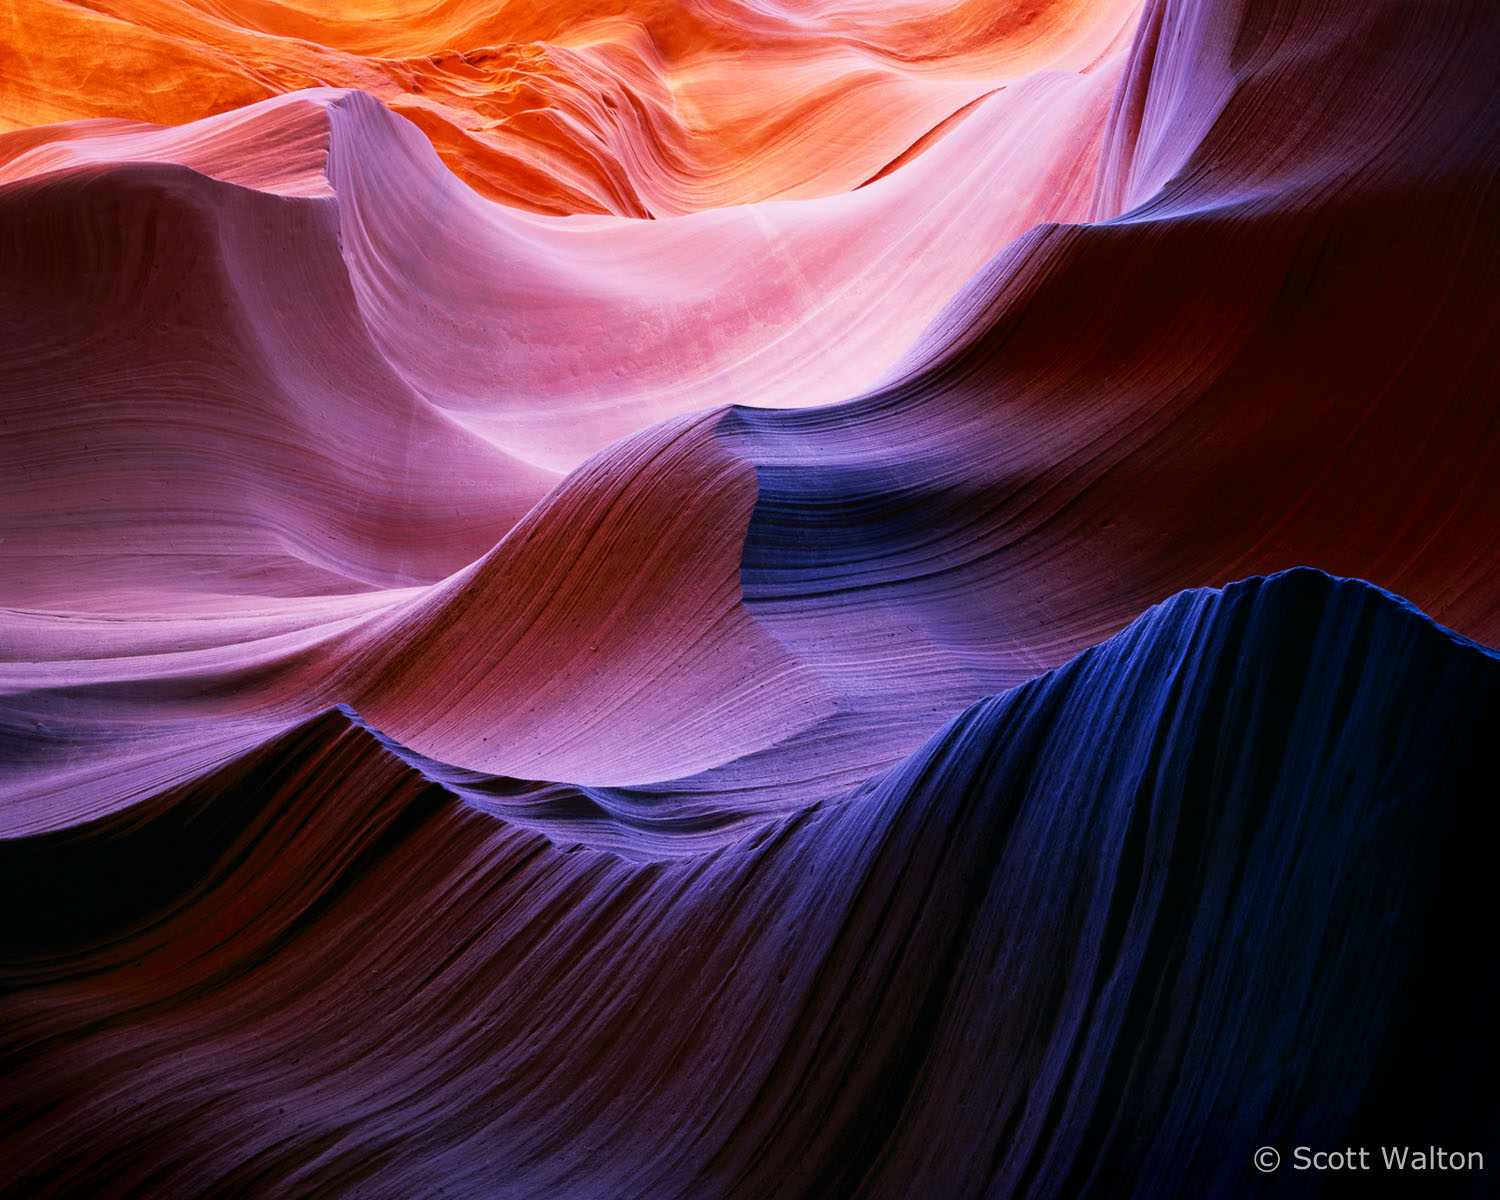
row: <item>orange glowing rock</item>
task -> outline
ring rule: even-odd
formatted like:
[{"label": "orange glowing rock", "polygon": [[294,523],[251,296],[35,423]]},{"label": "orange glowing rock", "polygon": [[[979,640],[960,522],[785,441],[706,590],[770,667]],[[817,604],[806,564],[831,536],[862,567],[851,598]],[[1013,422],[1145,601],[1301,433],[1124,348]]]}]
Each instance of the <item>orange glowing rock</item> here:
[{"label": "orange glowing rock", "polygon": [[830,13],[813,4],[770,8],[651,0],[602,12],[595,4],[458,3],[423,12],[395,3],[342,3],[335,14],[293,3],[219,4],[172,0],[106,0],[91,11],[56,0],[14,0],[0,44],[0,129],[103,116],[178,125],[290,91],[321,86],[365,89],[424,130],[449,168],[484,195],[537,212],[661,216],[772,198],[808,197],[845,191],[874,176],[975,99],[1040,70],[1087,72],[1127,44],[1141,0],[959,4],[947,9],[858,5]]}]

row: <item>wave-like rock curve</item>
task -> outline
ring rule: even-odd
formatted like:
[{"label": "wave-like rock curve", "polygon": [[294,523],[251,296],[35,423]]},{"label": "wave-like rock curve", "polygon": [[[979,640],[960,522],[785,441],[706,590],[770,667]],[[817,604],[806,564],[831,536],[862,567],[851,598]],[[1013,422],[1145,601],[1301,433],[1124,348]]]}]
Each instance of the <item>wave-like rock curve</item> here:
[{"label": "wave-like rock curve", "polygon": [[355,1192],[366,1195],[1184,1196],[1281,1194],[1249,1167],[1255,1146],[1397,1136],[1482,1141],[1494,1127],[1493,958],[1466,945],[1465,931],[1500,916],[1483,868],[1488,739],[1500,718],[1500,660],[1371,586],[1300,571],[1176,597],[1059,670],[975,706],[869,787],[708,855],[634,864],[595,850],[568,851],[462,803],[337,712],[317,718],[154,806],[69,831],[4,844],[4,1147],[13,1185],[34,1196]]}]

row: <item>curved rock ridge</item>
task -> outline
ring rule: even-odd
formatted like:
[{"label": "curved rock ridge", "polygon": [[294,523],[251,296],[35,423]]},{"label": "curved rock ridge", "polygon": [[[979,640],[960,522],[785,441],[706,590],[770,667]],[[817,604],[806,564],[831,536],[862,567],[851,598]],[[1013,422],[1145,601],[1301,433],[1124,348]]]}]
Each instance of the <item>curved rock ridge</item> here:
[{"label": "curved rock ridge", "polygon": [[691,774],[771,745],[833,713],[834,701],[818,679],[752,620],[741,601],[738,559],[755,494],[754,471],[714,442],[712,414],[665,423],[616,446],[573,474],[486,559],[412,601],[369,631],[373,661],[357,660],[332,689],[352,695],[352,705],[379,728],[426,756],[472,768],[591,784],[633,784]]},{"label": "curved rock ridge", "polygon": [[[648,224],[617,218],[544,219],[483,201],[443,168],[419,130],[360,92],[306,91],[175,129],[90,122],[0,136],[0,173],[18,293],[58,304],[25,315],[46,348],[100,335],[125,303],[139,326],[124,330],[166,381],[197,367],[182,339],[193,332],[230,352],[236,386],[261,398],[278,386],[299,391],[327,415],[410,423],[410,439],[387,438],[496,476],[494,506],[513,523],[519,503],[608,443],[661,418],[731,401],[795,407],[841,400],[876,381],[971,276],[1011,240],[1039,221],[1086,217],[1121,53],[1093,75],[1047,73],[981,100],[940,145],[864,188],[823,199],[736,207]],[[79,294],[81,273],[144,284],[110,297]],[[103,364],[86,357],[63,368],[97,386]],[[488,464],[465,430],[500,450]],[[209,180],[238,184],[278,199],[216,188]],[[173,229],[172,246],[157,245],[155,221]],[[207,177],[199,182],[166,165],[186,166]],[[272,411],[298,410],[299,403],[279,398]]]},{"label": "curved rock ridge", "polygon": [[[827,772],[830,792],[912,750],[925,734],[914,713],[951,713],[977,695],[1014,685],[1100,641],[1165,594],[1304,563],[1381,582],[1472,638],[1500,643],[1500,420],[1500,310],[1485,300],[1500,277],[1494,124],[1500,89],[1489,55],[1500,47],[1500,14],[1426,14],[1402,5],[1149,5],[1112,113],[1095,201],[1117,217],[1031,229],[979,272],[879,389],[846,404],[785,413],[736,407],[718,427],[725,446],[754,463],[760,489],[741,564],[745,601],[754,618],[826,681],[847,720],[836,761],[810,736],[803,756],[781,746],[776,772]],[[1393,83],[1413,62],[1442,63],[1444,88],[1406,89]]]},{"label": "curved rock ridge", "polygon": [[1126,45],[1142,0],[1010,0],[1002,4],[966,0],[940,9],[877,5],[744,4],[738,0],[639,0],[608,6],[514,0],[417,6],[372,0],[329,6],[267,0],[216,4],[198,0],[97,0],[86,7],[57,0],[14,0],[0,45],[0,130],[86,118],[124,118],[176,125],[294,92],[326,86],[364,89],[419,126],[457,176],[486,196],[535,212],[663,216],[770,199],[796,199],[845,193],[945,135],[953,118],[980,98],[1043,72],[1091,72]]},{"label": "curved rock ridge", "polygon": [[208,593],[179,594],[175,611],[151,612],[151,590],[127,593],[124,614],[10,611],[3,625],[17,658],[0,668],[0,703],[10,759],[0,826],[8,836],[80,822],[143,799],[337,703],[350,703],[405,746],[470,769],[594,784],[627,785],[691,774],[766,748],[832,714],[836,703],[820,681],[749,617],[740,597],[739,557],[755,494],[754,470],[716,443],[713,413],[667,422],[609,448],[567,478],[482,559],[433,586],[283,601]]},{"label": "curved rock ridge", "polygon": [[[409,750],[465,771],[607,789],[615,806],[671,795],[695,830],[838,795],[901,758],[971,701],[1057,665],[1171,591],[1308,561],[1395,587],[1465,634],[1495,642],[1497,318],[1482,297],[1497,274],[1492,152],[1476,131],[1496,105],[1494,17],[1421,19],[1403,6],[1150,5],[1109,99],[1109,71],[1038,77],[984,100],[937,145],[855,193],[654,220],[539,217],[489,205],[446,174],[416,130],[361,93],[308,91],[174,129],[91,122],[7,135],[2,308],[15,336],[0,351],[5,446],[0,705],[8,756],[0,829],[51,828],[151,796],[335,704],[351,704]],[[1350,89],[1351,78],[1392,79],[1411,62],[1441,62],[1452,87]],[[831,400],[887,367],[936,312],[882,387],[850,402],[781,414],[743,406]],[[691,415],[735,399],[709,446]],[[651,554],[663,527],[684,532],[682,553]]]},{"label": "curved rock ridge", "polygon": [[[858,794],[752,830],[732,846],[673,862],[633,863],[593,849],[566,851],[431,784],[345,715],[326,713],[155,802],[66,831],[1,843],[3,1147],[12,1188],[34,1196],[168,1194],[911,1196],[1178,1196],[1283,1194],[1249,1164],[1255,1146],[1399,1137],[1479,1144],[1494,1126],[1493,956],[1463,952],[1465,932],[1500,916],[1483,864],[1489,749],[1500,714],[1500,655],[1447,631],[1379,588],[1303,570],[1177,596],[1063,667],[971,708]],[[1443,1194],[1480,1196],[1478,1175]]]}]

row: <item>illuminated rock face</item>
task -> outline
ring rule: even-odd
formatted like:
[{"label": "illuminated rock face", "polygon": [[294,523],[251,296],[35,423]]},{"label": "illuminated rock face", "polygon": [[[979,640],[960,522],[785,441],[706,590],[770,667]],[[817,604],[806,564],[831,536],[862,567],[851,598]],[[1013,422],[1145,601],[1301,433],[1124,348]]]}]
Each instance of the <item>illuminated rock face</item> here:
[{"label": "illuminated rock face", "polygon": [[484,195],[533,212],[667,216],[733,204],[839,194],[858,188],[945,131],[948,119],[980,99],[1042,73],[1108,72],[1129,43],[1142,0],[964,0],[938,13],[915,4],[854,4],[841,10],[804,0],[766,6],[730,0],[624,0],[604,7],[589,0],[461,0],[425,8],[392,0],[354,0],[334,6],[309,0],[204,3],[200,0],[102,0],[86,9],[56,0],[14,0],[0,62],[0,129],[105,116],[177,125],[311,87],[358,88],[376,96],[424,132],[453,171]]},{"label": "illuminated rock face", "polygon": [[[238,4],[18,2],[0,29],[0,666],[0,1190],[22,1195],[1237,1197],[1286,1187],[1292,1147],[1398,1144],[1495,1153],[1494,956],[1475,952],[1498,915],[1482,834],[1500,705],[1500,364],[1498,157],[1500,12],[1491,5],[1170,0],[1137,4],[564,7]],[[1450,1194],[1484,1195],[1483,1174],[1446,1172]],[[1280,1177],[1251,1166],[1262,1145],[1288,1157]]]}]

